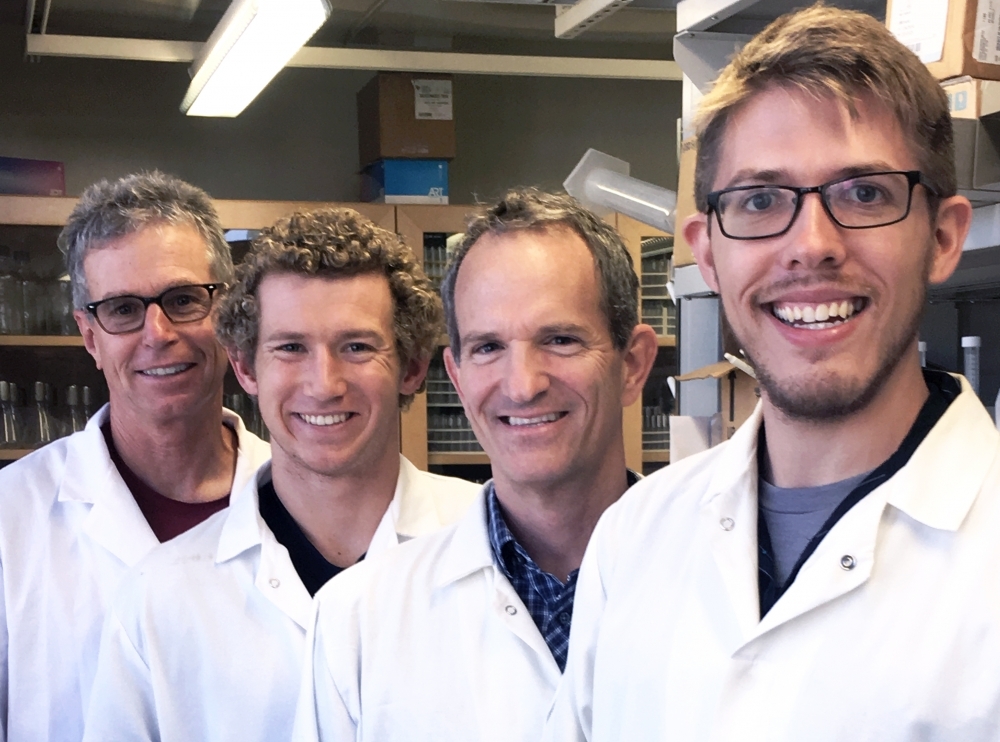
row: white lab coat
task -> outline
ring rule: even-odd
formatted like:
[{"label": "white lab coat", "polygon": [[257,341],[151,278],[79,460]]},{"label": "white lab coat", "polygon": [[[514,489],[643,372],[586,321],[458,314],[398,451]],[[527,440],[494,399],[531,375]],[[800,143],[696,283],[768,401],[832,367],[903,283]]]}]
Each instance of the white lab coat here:
[{"label": "white lab coat", "polygon": [[650,476],[609,509],[595,531],[579,577],[566,678],[546,731],[545,740],[735,742],[996,742],[1000,737],[1000,436],[982,405],[963,378],[963,390],[902,469],[850,510],[824,538],[787,591],[760,621],[757,583],[757,433],[762,420],[759,408],[730,442]]},{"label": "white lab coat", "polygon": [[516,742],[537,740],[562,674],[535,623],[503,572],[495,566],[487,531],[485,489],[477,504],[458,524],[431,537],[404,546],[329,583],[319,593],[293,739],[297,742]]},{"label": "white lab coat", "polygon": [[[56,441],[0,471],[0,742],[79,742],[83,733],[84,714],[96,665],[101,627],[112,596],[125,572],[159,543],[111,459],[100,427],[109,415],[107,404],[90,420],[83,431]],[[270,446],[246,430],[238,416],[225,410],[223,421],[237,432],[239,447],[233,486],[241,489],[260,465],[270,457]]]},{"label": "white lab coat", "polygon": [[[121,740],[272,742],[289,739],[294,718],[312,599],[295,570],[286,548],[278,543],[258,512],[258,485],[270,479],[269,463],[232,502],[230,508],[155,551],[126,578],[107,619],[84,739],[90,742]],[[480,486],[463,480],[422,472],[401,456],[400,472],[394,496],[371,541],[366,560],[410,538],[429,533],[457,520],[470,506]]]}]

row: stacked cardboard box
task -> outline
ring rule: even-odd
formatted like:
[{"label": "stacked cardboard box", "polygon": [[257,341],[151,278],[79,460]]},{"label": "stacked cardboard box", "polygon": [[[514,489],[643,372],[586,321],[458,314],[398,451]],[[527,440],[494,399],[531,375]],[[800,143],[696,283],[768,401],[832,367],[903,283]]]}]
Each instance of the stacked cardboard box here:
[{"label": "stacked cardboard box", "polygon": [[455,135],[451,76],[445,75],[379,72],[357,95],[360,164],[362,168],[362,200],[390,203],[448,203],[448,161],[455,157]]}]

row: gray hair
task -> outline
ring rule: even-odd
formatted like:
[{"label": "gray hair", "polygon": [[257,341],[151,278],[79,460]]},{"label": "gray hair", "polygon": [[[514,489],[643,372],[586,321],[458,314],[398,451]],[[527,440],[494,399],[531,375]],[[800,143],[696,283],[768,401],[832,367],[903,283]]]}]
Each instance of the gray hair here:
[{"label": "gray hair", "polygon": [[64,254],[71,281],[74,307],[81,310],[90,300],[84,269],[85,256],[92,250],[104,247],[108,242],[136,232],[153,223],[194,226],[206,243],[213,281],[231,284],[233,277],[233,264],[229,246],[226,242],[218,215],[207,193],[200,189],[172,176],[153,171],[129,175],[112,182],[103,179],[87,188],[76,205],[58,239],[58,247]]},{"label": "gray hair", "polygon": [[587,246],[594,260],[600,286],[600,307],[606,317],[614,348],[624,350],[638,321],[638,300],[639,280],[634,269],[632,258],[617,230],[581,205],[577,200],[567,195],[547,193],[535,188],[516,188],[510,190],[494,205],[469,217],[464,236],[454,252],[442,283],[442,294],[450,346],[457,363],[460,358],[460,338],[455,308],[455,286],[461,265],[470,249],[485,235],[495,236],[520,231],[546,232],[551,230],[568,229],[580,237]]}]

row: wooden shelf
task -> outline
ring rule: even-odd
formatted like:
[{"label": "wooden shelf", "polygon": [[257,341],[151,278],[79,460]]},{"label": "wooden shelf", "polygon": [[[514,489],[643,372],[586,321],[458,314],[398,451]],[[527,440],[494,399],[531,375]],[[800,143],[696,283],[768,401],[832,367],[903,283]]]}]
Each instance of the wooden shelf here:
[{"label": "wooden shelf", "polygon": [[0,461],[11,461],[19,459],[33,452],[34,449],[0,449]]},{"label": "wooden shelf", "polygon": [[669,463],[670,457],[669,450],[644,450],[642,453],[642,459],[644,463]]},{"label": "wooden shelf", "polygon": [[677,343],[677,339],[676,336],[657,336],[657,342],[659,347],[676,347]]},{"label": "wooden shelf", "polygon": [[489,465],[490,461],[487,455],[482,452],[428,452],[428,463],[431,465]]},{"label": "wooden shelf", "polygon": [[60,335],[42,336],[4,335],[0,335],[0,346],[43,347],[84,347],[84,342],[82,336],[64,336]]}]

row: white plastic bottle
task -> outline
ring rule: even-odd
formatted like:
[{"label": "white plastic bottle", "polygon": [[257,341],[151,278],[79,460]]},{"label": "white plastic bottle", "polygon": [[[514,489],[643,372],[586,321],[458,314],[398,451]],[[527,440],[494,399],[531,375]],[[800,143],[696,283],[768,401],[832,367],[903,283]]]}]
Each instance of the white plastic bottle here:
[{"label": "white plastic bottle", "polygon": [[980,358],[981,336],[962,336],[961,343],[963,349],[964,363],[964,374],[974,392],[978,395],[980,388]]}]

